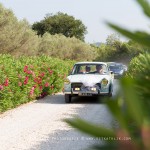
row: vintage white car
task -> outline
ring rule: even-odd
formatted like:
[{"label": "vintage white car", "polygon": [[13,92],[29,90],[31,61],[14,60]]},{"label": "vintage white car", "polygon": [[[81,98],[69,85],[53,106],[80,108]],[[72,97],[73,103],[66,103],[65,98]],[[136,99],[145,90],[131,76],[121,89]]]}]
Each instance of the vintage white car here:
[{"label": "vintage white car", "polygon": [[64,85],[65,102],[68,103],[70,103],[73,96],[94,96],[105,95],[112,96],[113,88],[113,83],[114,77],[113,72],[110,72],[108,68],[107,63],[101,62],[79,62],[75,64],[70,74],[66,79]]}]

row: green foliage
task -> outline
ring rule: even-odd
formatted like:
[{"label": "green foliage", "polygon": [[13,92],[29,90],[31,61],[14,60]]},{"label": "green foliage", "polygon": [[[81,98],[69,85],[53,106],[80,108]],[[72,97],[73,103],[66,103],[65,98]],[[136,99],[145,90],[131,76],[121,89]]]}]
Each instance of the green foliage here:
[{"label": "green foliage", "polygon": [[138,78],[149,78],[150,72],[149,73],[150,59],[150,54],[148,53],[144,53],[146,54],[141,54],[138,56],[132,59],[129,65],[127,75],[133,78],[135,77]]},{"label": "green foliage", "polygon": [[[89,134],[94,136],[95,137],[109,137],[107,136],[114,137],[115,135],[115,133],[109,129],[107,129],[103,127],[92,124],[85,121],[79,118],[77,118],[73,120],[66,120],[68,119],[64,120],[71,125],[75,127],[80,129],[82,131],[87,133],[88,132]],[[94,129],[96,130],[93,130]]]},{"label": "green foliage", "polygon": [[31,30],[29,25],[27,21],[26,20],[18,21],[11,10],[7,9],[6,9],[0,4],[0,43],[0,53],[9,53],[15,55],[23,55],[21,54],[27,55],[31,55],[36,54],[37,49],[38,51],[38,46],[39,40],[38,36]]},{"label": "green foliage", "polygon": [[129,63],[129,62],[132,58],[136,56],[140,53],[144,53],[144,52],[148,51],[148,47],[142,45],[132,40],[128,41],[129,42],[124,42],[120,40],[118,35],[116,34],[112,34],[108,36],[106,40],[106,43],[101,44],[99,47],[95,47],[97,52],[97,56],[95,60],[100,61],[116,61],[124,63]]},{"label": "green foliage", "polygon": [[108,36],[106,40],[106,45],[113,46],[115,46],[115,44],[118,40],[120,43],[119,35],[115,34],[112,34]]},{"label": "green foliage", "polygon": [[[108,25],[120,33],[143,45],[143,48],[146,48],[146,53],[143,49],[143,54],[141,54],[137,57],[132,60],[129,66],[129,70],[126,76],[120,80],[121,89],[117,97],[112,99],[108,99],[107,105],[111,113],[118,122],[120,127],[114,130],[114,138],[121,138],[118,140],[106,141],[104,146],[98,145],[93,147],[93,149],[121,149],[148,150],[150,149],[150,145],[149,141],[150,137],[150,99],[150,91],[149,93],[150,85],[150,52],[149,54],[150,46],[150,42],[149,34],[145,32],[131,32],[127,30],[112,24],[108,22]],[[78,119],[72,120],[67,120],[68,123],[74,127],[92,136],[97,137],[103,137],[104,135],[103,133],[105,129],[101,126],[100,127]],[[146,15],[150,17],[150,7],[149,3],[145,0],[136,0],[142,7]],[[110,136],[110,132],[106,132],[106,136]],[[128,138],[125,141],[124,138]],[[127,43],[130,44],[132,43]]]},{"label": "green foliage", "polygon": [[[45,31],[43,32],[42,37],[38,36],[37,36],[36,32],[32,30],[30,25],[29,24],[26,20],[18,21],[11,10],[7,9],[5,9],[1,4],[0,7],[0,42],[0,53],[3,54],[10,54],[16,57],[23,56],[21,55],[28,56],[35,56],[44,54],[53,57],[55,57],[63,59],[71,59],[79,61],[89,60],[93,60],[96,56],[95,49],[88,44],[87,44],[80,40],[79,39],[84,37],[85,31],[79,31],[85,29],[82,29],[82,24],[79,20],[75,20],[72,16],[69,16],[65,14],[59,13],[57,15],[51,16],[47,16],[45,19],[46,23],[52,17],[54,22],[52,23],[57,23],[57,19],[59,25],[59,29],[62,29],[62,31],[67,30],[66,32],[72,32],[70,36],[66,36],[61,34],[57,34],[53,35],[48,33],[48,30],[46,34]],[[68,26],[66,26],[70,24],[73,24],[72,28],[69,30]],[[59,21],[63,22],[59,24]],[[66,27],[67,28],[63,30],[64,27]],[[64,20],[64,25],[63,23]]]},{"label": "green foliage", "polygon": [[47,33],[45,33],[42,38],[39,48],[39,50],[38,54],[41,55],[43,53],[50,56],[55,57],[62,59],[68,59],[80,61],[82,60],[83,61],[92,60],[96,57],[96,53],[94,48],[87,44],[73,37],[72,38],[68,38],[63,35],[59,34],[53,35],[51,35]]},{"label": "green foliage", "polygon": [[132,57],[138,56],[140,53],[144,53],[147,52],[148,48],[148,47],[142,45],[132,40],[129,40],[128,42],[129,48],[130,46],[129,52]]},{"label": "green foliage", "polygon": [[32,29],[38,32],[37,33],[37,34],[42,36],[46,31],[52,35],[58,34],[62,34],[67,37],[75,37],[83,41],[84,39],[84,35],[85,35],[87,31],[86,32],[86,27],[84,25],[81,20],[78,20],[73,17],[63,13],[59,12],[54,15],[52,14],[48,15],[44,18],[45,19],[39,22],[35,22],[32,26]]},{"label": "green foliage", "polygon": [[126,75],[132,78],[136,78],[136,82],[137,82],[136,86],[136,90],[141,92],[138,93],[138,94],[140,98],[146,101],[147,105],[149,105],[150,107],[149,95],[150,97],[150,91],[149,93],[150,85],[150,68],[149,70],[150,62],[150,53],[144,53],[146,54],[141,54],[137,57],[136,57],[130,62],[129,69]]},{"label": "green foliage", "polygon": [[[112,34],[107,37],[106,42],[105,44],[101,44],[97,49],[97,56],[96,60],[101,61],[120,61],[125,60],[126,62],[124,63],[127,63],[131,58],[132,57],[136,55],[136,53],[132,52],[133,46],[134,45],[129,45],[128,42],[122,42],[116,34]],[[139,53],[138,51],[135,52]]]},{"label": "green foliage", "polygon": [[149,12],[150,8],[150,5],[148,1],[144,0],[136,0],[142,7],[145,14],[146,15],[149,17],[150,17],[150,10]]},{"label": "green foliage", "polygon": [[0,55],[0,112],[2,112],[15,107],[23,103],[29,102],[30,101],[39,97],[43,97],[49,94],[55,93],[61,91],[63,87],[64,79],[66,75],[71,68],[74,62],[70,61],[64,61],[57,59],[52,58],[44,55],[37,57],[38,56],[27,57],[23,56],[18,58],[18,59],[15,58],[10,55]]}]

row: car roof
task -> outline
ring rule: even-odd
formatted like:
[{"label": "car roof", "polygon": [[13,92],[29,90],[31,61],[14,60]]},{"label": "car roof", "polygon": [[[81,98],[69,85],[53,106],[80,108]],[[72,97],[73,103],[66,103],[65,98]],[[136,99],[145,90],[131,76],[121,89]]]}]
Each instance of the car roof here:
[{"label": "car roof", "polygon": [[75,65],[78,64],[102,64],[107,65],[107,63],[103,62],[79,62],[75,63]]},{"label": "car roof", "polygon": [[112,64],[113,66],[116,65],[124,65],[122,63],[114,62],[110,63],[108,63],[110,67]]},{"label": "car roof", "polygon": [[122,66],[122,64],[117,64],[119,63],[115,64],[117,63],[113,64],[108,65],[110,66]]}]

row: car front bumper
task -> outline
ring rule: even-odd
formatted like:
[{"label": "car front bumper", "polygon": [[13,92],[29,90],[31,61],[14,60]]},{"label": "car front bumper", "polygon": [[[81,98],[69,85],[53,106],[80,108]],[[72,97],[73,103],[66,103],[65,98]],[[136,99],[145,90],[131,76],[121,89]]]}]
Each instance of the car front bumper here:
[{"label": "car front bumper", "polygon": [[108,91],[104,92],[96,91],[75,91],[71,90],[73,91],[68,92],[70,91],[66,92],[64,90],[64,94],[68,94],[82,96],[93,96],[96,95],[94,96],[99,95],[106,95],[110,93]]},{"label": "car front bumper", "polygon": [[[64,94],[67,94],[79,96],[87,96],[102,95],[108,95],[110,90],[109,89],[110,85],[109,84],[105,86],[99,84],[99,85],[97,84],[91,87],[87,86],[86,87],[84,86],[85,87],[81,86],[84,84],[80,83],[71,83],[69,84],[65,84],[64,87]],[[79,90],[74,90],[77,88]],[[93,89],[95,90],[92,90]]]}]

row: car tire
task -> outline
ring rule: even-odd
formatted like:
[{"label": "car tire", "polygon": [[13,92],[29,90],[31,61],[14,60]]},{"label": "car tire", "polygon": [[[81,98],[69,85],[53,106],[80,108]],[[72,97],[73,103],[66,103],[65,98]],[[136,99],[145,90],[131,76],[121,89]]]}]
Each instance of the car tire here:
[{"label": "car tire", "polygon": [[108,96],[111,97],[112,97],[112,93],[109,93]]},{"label": "car tire", "polygon": [[112,92],[113,90],[112,85],[110,85],[109,90],[108,96],[111,97],[112,97]]},{"label": "car tire", "polygon": [[69,94],[65,94],[65,102],[67,103],[71,103],[71,95]]}]

